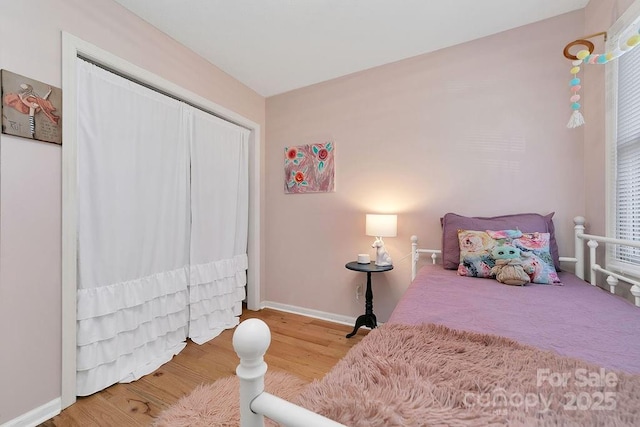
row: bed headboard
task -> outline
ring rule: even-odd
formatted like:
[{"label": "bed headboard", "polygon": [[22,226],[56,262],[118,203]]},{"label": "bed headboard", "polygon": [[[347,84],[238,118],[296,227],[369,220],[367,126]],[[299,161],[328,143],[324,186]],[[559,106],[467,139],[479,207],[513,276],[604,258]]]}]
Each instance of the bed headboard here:
[{"label": "bed headboard", "polygon": [[[602,267],[597,263],[596,250],[600,243],[605,244],[628,246],[636,248],[640,248],[640,242],[624,240],[595,235],[585,234],[585,217],[578,216],[573,219],[574,225],[574,255],[570,257],[559,257],[561,262],[573,264],[575,275],[584,280],[585,272],[585,257],[584,252],[585,240],[590,250],[589,263],[589,270],[590,274],[589,281],[592,285],[597,286],[597,273],[600,272],[607,276],[606,280],[609,287],[609,291],[615,294],[615,288],[620,280],[632,285],[631,292],[635,299],[635,305],[640,307],[640,281],[617,272],[612,271]],[[412,265],[411,280],[413,281],[417,274],[420,254],[431,254],[432,263],[436,265],[438,257],[443,252],[439,249],[423,249],[418,247],[418,237],[415,235],[411,235],[411,251]]]},{"label": "bed headboard", "polygon": [[415,235],[411,235],[411,247],[412,269],[411,278],[412,282],[415,278],[417,273],[417,266],[419,259],[420,253],[427,253],[431,254],[432,263],[435,264],[437,263],[438,254],[442,254],[442,251],[438,249],[424,249],[418,248],[418,237]]}]

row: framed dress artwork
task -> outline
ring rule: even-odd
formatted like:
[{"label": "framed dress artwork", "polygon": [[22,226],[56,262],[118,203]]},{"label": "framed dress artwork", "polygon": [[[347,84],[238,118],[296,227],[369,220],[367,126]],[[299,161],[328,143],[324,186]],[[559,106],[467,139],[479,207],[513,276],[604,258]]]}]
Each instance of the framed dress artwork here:
[{"label": "framed dress artwork", "polygon": [[62,93],[61,89],[21,75],[5,70],[0,71],[0,81],[2,105],[2,133],[57,144],[62,144],[62,120],[61,116],[62,104]]}]

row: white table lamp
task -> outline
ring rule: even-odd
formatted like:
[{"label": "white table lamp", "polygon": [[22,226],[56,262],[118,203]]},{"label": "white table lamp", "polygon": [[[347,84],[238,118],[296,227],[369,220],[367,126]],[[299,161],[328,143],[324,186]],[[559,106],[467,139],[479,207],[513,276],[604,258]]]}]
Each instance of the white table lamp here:
[{"label": "white table lamp", "polygon": [[375,265],[380,266],[387,266],[392,265],[392,260],[385,248],[382,237],[393,237],[397,236],[397,215],[393,214],[366,214],[366,235],[376,237],[376,239],[372,245],[373,248],[376,248],[376,258]]}]

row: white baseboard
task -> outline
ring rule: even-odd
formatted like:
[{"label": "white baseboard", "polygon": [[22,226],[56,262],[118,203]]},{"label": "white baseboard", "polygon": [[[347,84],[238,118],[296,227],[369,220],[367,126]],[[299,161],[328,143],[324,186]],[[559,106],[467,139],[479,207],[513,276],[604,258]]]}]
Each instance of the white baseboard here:
[{"label": "white baseboard", "polygon": [[33,427],[61,413],[61,398],[59,397],[51,401],[20,416],[1,425],[0,427]]},{"label": "white baseboard", "polygon": [[263,301],[260,308],[268,308],[280,311],[296,314],[328,321],[341,324],[352,326],[355,324],[357,318],[331,313],[285,304],[269,301]]}]

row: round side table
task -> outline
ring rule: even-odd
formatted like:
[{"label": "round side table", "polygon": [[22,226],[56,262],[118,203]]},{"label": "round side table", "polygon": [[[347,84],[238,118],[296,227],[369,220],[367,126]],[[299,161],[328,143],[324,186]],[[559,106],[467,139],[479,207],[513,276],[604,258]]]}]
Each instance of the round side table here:
[{"label": "round side table", "polygon": [[393,265],[387,266],[377,266],[373,261],[368,264],[361,264],[354,261],[346,264],[345,267],[350,270],[367,273],[367,286],[365,296],[365,314],[359,316],[356,321],[353,331],[345,336],[349,338],[355,335],[361,326],[365,326],[373,329],[377,327],[377,320],[375,315],[373,312],[373,295],[371,285],[371,273],[382,272],[393,270]]}]

